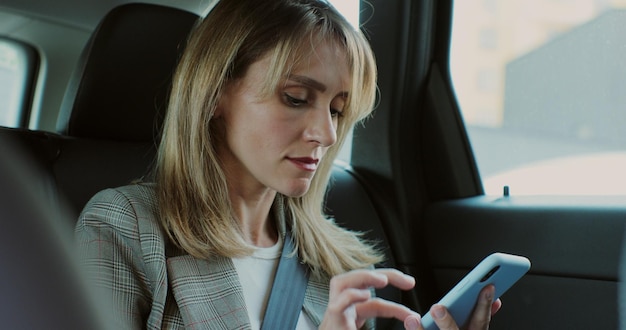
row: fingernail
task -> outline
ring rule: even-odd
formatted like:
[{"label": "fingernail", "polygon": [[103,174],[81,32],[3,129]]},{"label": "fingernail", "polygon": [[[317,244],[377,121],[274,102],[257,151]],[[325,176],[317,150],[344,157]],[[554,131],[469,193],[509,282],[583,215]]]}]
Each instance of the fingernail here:
[{"label": "fingernail", "polygon": [[445,317],[446,313],[445,309],[443,307],[439,306],[434,306],[433,309],[433,316],[437,319],[442,319]]},{"label": "fingernail", "polygon": [[493,294],[492,290],[486,290],[488,291],[484,293],[484,299],[489,300],[489,301],[493,300]]},{"label": "fingernail", "polygon": [[419,328],[420,324],[419,318],[416,316],[410,316],[406,318],[404,323],[405,329],[410,330],[415,330]]}]

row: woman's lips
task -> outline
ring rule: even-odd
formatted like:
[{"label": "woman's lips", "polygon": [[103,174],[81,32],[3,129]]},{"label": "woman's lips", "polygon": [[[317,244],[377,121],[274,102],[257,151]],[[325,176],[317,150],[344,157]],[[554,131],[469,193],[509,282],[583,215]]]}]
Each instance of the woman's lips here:
[{"label": "woman's lips", "polygon": [[306,171],[310,172],[314,172],[317,168],[317,164],[319,163],[319,159],[316,159],[308,157],[295,157],[293,158],[289,157],[288,160],[290,161],[299,168]]}]

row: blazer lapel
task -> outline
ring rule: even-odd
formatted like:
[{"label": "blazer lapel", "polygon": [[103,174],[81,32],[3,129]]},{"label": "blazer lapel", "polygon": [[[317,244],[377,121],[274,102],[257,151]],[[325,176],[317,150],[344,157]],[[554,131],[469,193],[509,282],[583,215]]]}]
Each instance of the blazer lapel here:
[{"label": "blazer lapel", "polygon": [[174,257],[168,258],[167,266],[172,292],[177,303],[186,328],[205,329],[251,329],[241,287],[238,276],[230,258],[216,257],[210,260],[201,260],[188,255]]},{"label": "blazer lapel", "polygon": [[317,278],[313,276],[310,276],[305,294],[305,298],[303,304],[303,310],[315,325],[319,327],[328,304],[329,286],[328,280]]}]

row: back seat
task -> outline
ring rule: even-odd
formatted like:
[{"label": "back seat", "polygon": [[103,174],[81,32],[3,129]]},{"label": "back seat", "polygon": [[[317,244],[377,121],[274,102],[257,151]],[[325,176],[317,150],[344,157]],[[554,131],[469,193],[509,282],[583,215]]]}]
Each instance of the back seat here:
[{"label": "back seat", "polygon": [[166,105],[166,99],[171,83],[171,77],[189,32],[199,17],[192,13],[168,7],[148,4],[130,4],[115,8],[103,18],[85,47],[77,67],[70,80],[57,122],[58,133],[5,128],[0,129],[0,138],[6,139],[24,149],[26,153],[50,178],[45,184],[45,190],[54,193],[67,202],[71,213],[77,217],[85,204],[97,192],[106,188],[124,185],[147,174],[152,164],[156,150],[156,139]]},{"label": "back seat", "polygon": [[[178,9],[148,4],[131,4],[117,7],[104,18],[87,44],[67,90],[57,125],[60,133],[53,133],[18,129],[0,128],[0,140],[10,140],[24,151],[45,175],[40,188],[53,200],[68,204],[71,216],[69,221],[72,226],[82,208],[95,193],[106,188],[125,185],[146,175],[152,167],[155,155],[159,128],[161,124],[172,73],[189,31],[199,16]],[[367,233],[366,238],[378,242],[388,259],[384,266],[396,267],[382,224],[383,221],[357,175],[349,166],[335,165],[332,175],[333,184],[327,196],[326,210],[342,226]],[[379,291],[378,295],[386,299],[401,302],[400,290],[388,288]],[[379,320],[379,328],[388,328],[395,323],[388,320]]]},{"label": "back seat", "polygon": [[37,152],[40,145],[37,139],[24,138],[23,142],[31,141],[36,154],[26,155],[22,153],[29,148],[20,148],[7,142],[7,135],[0,136],[0,148],[4,153],[0,161],[0,218],[3,222],[0,234],[0,298],[2,329],[112,329],[101,314],[102,309],[80,283],[79,269],[72,257],[73,247],[69,244],[71,231],[58,225],[59,218],[63,216],[62,210],[56,209],[59,205],[44,198],[50,194],[43,194],[38,189],[42,180],[46,180],[41,171],[33,168],[32,164],[38,164],[27,159],[44,155]]}]

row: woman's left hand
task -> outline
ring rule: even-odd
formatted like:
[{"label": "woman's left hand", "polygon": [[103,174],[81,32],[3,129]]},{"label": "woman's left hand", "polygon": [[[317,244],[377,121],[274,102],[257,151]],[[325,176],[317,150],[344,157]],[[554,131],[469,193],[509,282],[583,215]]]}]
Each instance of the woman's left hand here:
[{"label": "woman's left hand", "polygon": [[[498,299],[494,301],[495,288],[492,284],[482,289],[472,315],[467,326],[467,330],[488,330],[491,318],[500,308],[503,303]],[[435,305],[431,307],[430,313],[440,330],[458,330],[459,328],[456,322],[443,305]],[[423,330],[421,326],[416,329]]]}]

